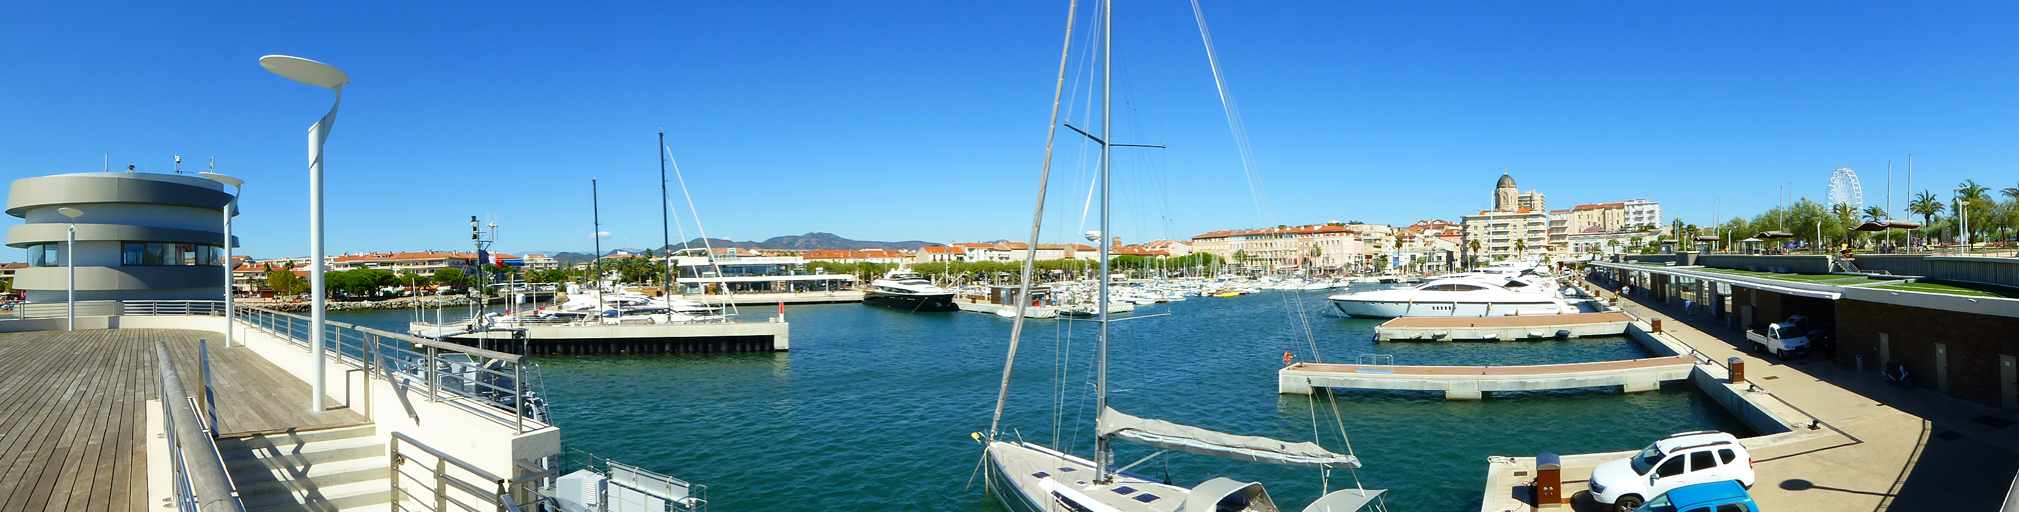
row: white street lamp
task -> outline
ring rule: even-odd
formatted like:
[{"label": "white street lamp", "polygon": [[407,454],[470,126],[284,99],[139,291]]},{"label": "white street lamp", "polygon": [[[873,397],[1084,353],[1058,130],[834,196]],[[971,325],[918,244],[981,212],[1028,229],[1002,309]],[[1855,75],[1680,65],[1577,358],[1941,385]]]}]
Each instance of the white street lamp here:
[{"label": "white street lamp", "polygon": [[232,259],[233,240],[232,235],[232,220],[238,198],[242,191],[243,180],[226,175],[210,172],[200,172],[201,176],[234,187],[234,193],[223,209],[223,245],[224,287],[224,300],[226,321],[225,336],[225,348],[232,347],[234,326],[234,310],[235,266]]},{"label": "white street lamp", "polygon": [[74,263],[75,253],[75,227],[76,219],[84,214],[82,210],[65,207],[57,209],[59,213],[70,219],[65,250],[65,265],[67,273],[67,285],[66,292],[67,314],[66,331],[75,331],[75,267]]},{"label": "white street lamp", "polygon": [[1967,254],[1969,249],[1969,235],[1967,217],[1966,204],[1961,202],[1960,194],[1968,190],[1962,186],[1952,190],[1957,194],[1951,195],[1954,199],[1959,220],[1958,228],[1959,254]]},{"label": "white street lamp", "polygon": [[322,148],[333,125],[341,100],[342,87],[348,83],[348,75],[340,70],[317,61],[284,55],[270,55],[259,58],[260,65],[273,73],[292,80],[333,90],[336,96],[330,111],[309,129],[311,251],[313,260],[311,268],[312,318],[312,357],[315,361],[312,384],[312,413],[325,410],[326,365],[324,336],[326,327],[324,269],[325,265],[322,178],[323,163]]}]

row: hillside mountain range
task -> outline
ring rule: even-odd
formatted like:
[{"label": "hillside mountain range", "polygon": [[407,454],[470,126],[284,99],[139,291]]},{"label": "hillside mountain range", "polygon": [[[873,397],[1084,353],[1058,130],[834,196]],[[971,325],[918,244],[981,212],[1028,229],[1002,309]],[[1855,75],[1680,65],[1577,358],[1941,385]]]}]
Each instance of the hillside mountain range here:
[{"label": "hillside mountain range", "polygon": [[[747,249],[771,249],[807,251],[812,250],[855,250],[888,249],[916,250],[922,247],[941,244],[916,240],[895,242],[854,240],[823,232],[812,232],[802,235],[790,235],[773,237],[762,241],[738,241],[723,239],[708,239],[696,238],[686,243],[686,247],[697,248],[707,246],[718,248],[733,247]],[[571,264],[589,261],[593,258],[590,253],[570,252],[558,252],[549,255],[562,264]],[[622,251],[641,253],[645,248],[610,249],[606,254]],[[666,248],[653,249],[655,254],[662,254]],[[682,245],[676,244],[670,247],[678,250]]]}]

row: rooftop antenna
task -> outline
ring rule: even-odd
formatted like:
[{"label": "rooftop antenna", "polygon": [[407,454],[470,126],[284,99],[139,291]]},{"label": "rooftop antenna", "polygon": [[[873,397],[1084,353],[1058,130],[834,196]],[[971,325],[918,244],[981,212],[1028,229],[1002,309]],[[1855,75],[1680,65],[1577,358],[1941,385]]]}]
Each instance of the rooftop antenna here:
[{"label": "rooftop antenna", "polygon": [[109,152],[104,155],[104,163],[103,172],[109,172]]},{"label": "rooftop antenna", "polygon": [[135,165],[129,164],[127,172],[131,173],[136,172]]},{"label": "rooftop antenna", "polygon": [[180,165],[182,161],[179,155],[173,155],[174,165],[174,171],[177,175],[181,174]]}]

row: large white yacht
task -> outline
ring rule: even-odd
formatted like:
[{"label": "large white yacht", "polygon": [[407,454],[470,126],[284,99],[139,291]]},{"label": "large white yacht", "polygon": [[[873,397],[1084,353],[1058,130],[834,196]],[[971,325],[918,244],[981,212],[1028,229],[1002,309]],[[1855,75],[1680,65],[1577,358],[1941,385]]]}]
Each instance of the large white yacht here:
[{"label": "large white yacht", "polygon": [[916,312],[938,312],[957,311],[958,307],[953,300],[953,292],[934,285],[928,280],[914,272],[900,269],[888,272],[883,278],[873,281],[864,296],[864,304],[886,307]]},{"label": "large white yacht", "polygon": [[1505,279],[1498,283],[1494,280],[1475,277],[1460,277],[1435,280],[1412,288],[1381,290],[1335,295],[1328,298],[1343,313],[1352,317],[1376,318],[1413,317],[1469,317],[1570,314],[1579,312],[1579,307],[1558,297],[1553,281],[1538,279]]}]

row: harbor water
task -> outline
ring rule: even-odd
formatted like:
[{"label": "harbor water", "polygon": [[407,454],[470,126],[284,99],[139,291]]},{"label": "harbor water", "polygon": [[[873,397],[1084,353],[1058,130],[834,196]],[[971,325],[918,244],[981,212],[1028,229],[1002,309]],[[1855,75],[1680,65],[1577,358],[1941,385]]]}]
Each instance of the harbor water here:
[{"label": "harbor water", "polygon": [[[853,304],[787,307],[793,350],[785,353],[631,356],[549,356],[535,359],[565,446],[660,471],[707,487],[712,511],[870,510],[1002,510],[974,478],[982,450],[969,434],[987,430],[997,394],[1011,321],[972,313],[912,313]],[[1216,475],[1263,483],[1283,508],[1296,511],[1331,487],[1387,488],[1389,511],[1477,510],[1488,456],[1583,453],[1637,449],[1656,438],[1682,430],[1715,429],[1750,434],[1742,423],[1685,381],[1666,384],[1658,391],[1628,395],[1613,389],[1494,394],[1481,401],[1447,402],[1440,393],[1342,391],[1333,396],[1278,395],[1275,376],[1286,350],[1309,362],[1314,346],[1325,362],[1352,362],[1359,354],[1392,354],[1396,363],[1415,365],[1526,365],[1650,357],[1643,347],[1624,337],[1536,342],[1472,343],[1373,343],[1374,320],[1344,318],[1325,301],[1326,292],[1269,291],[1229,298],[1203,298],[1137,309],[1136,319],[1111,324],[1111,403],[1122,412],[1233,433],[1318,442],[1335,451],[1356,453],[1366,467],[1332,472],[1328,482],[1318,468],[1279,466],[1180,453],[1165,454],[1131,471],[1189,487]],[[1003,435],[1046,443],[1086,457],[1092,448],[1095,323],[1035,320],[1028,323],[1003,421]],[[331,312],[330,319],[403,331],[408,311]],[[1125,464],[1152,453],[1152,449],[1117,441],[1117,460]],[[777,307],[742,308],[746,320],[769,318]]]}]

